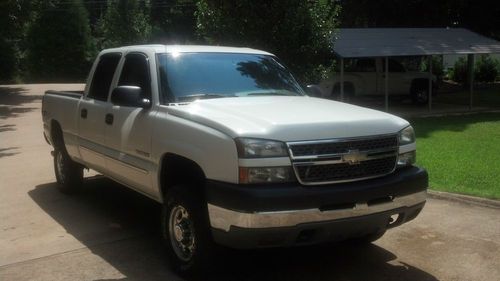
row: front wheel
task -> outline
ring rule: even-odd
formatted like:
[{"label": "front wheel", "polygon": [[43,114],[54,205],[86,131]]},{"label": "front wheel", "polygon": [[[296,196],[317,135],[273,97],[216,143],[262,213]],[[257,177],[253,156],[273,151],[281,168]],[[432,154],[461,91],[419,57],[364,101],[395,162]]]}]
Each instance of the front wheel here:
[{"label": "front wheel", "polygon": [[58,188],[61,192],[66,194],[73,193],[81,187],[83,180],[83,167],[77,163],[72,160],[66,152],[56,148],[54,151],[54,168],[56,179],[58,184]]},{"label": "front wheel", "polygon": [[167,251],[170,257],[174,270],[184,275],[196,275],[211,269],[215,256],[216,247],[211,235],[206,205],[200,195],[192,191],[190,187],[181,185],[173,187],[168,193],[164,202],[161,217],[162,233],[163,239],[167,247]]}]

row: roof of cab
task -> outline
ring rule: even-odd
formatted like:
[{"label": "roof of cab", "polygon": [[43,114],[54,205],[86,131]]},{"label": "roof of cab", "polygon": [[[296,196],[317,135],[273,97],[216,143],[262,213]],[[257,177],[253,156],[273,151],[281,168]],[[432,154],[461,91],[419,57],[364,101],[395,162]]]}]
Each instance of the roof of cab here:
[{"label": "roof of cab", "polygon": [[196,53],[200,52],[223,53],[232,53],[253,54],[270,55],[274,55],[264,51],[249,48],[233,47],[217,46],[195,45],[136,45],[134,46],[127,46],[103,50],[101,53],[119,52],[142,51],[153,51],[156,53],[176,53],[174,52],[183,53]]}]

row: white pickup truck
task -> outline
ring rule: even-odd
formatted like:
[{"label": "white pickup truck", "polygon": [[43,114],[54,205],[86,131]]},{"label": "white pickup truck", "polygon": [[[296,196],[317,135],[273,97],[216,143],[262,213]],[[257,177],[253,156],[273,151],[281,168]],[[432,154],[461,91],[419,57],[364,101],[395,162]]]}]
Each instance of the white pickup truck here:
[{"label": "white pickup truck", "polygon": [[[360,58],[349,60],[345,67],[344,80],[344,99],[348,101],[350,98],[358,96],[382,96],[385,92],[385,61],[381,58]],[[428,104],[429,98],[429,80],[432,79],[433,97],[436,93],[437,89],[437,77],[427,72],[415,71],[408,71],[401,63],[394,59],[388,59],[388,95],[392,97],[397,97],[401,98],[410,97],[415,105],[424,105]],[[321,90],[323,97],[338,100],[340,96],[340,84],[341,82],[339,73],[333,73],[329,78],[321,82],[319,86]]]},{"label": "white pickup truck", "polygon": [[92,169],[163,204],[162,219],[162,233],[177,270],[191,272],[204,268],[220,245],[236,248],[278,247],[311,244],[349,239],[372,241],[382,236],[387,229],[415,219],[425,204],[428,179],[426,171],[415,166],[416,147],[413,129],[407,121],[389,114],[344,103],[307,96],[291,74],[273,54],[253,49],[224,47],[147,45],[109,49],[101,52],[92,67],[85,90],[81,93],[48,91],[43,97],[42,112],[45,138],[54,148],[54,169],[61,191],[69,193],[82,187],[84,168]]}]

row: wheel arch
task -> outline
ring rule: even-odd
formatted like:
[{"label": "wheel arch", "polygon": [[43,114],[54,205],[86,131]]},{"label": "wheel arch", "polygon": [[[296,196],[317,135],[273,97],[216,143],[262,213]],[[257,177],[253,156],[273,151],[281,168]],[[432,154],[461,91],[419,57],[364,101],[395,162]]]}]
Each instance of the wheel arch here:
[{"label": "wheel arch", "polygon": [[198,163],[186,157],[170,152],[166,152],[161,156],[158,178],[160,193],[160,197],[163,201],[170,188],[179,184],[187,184],[190,186],[195,186],[199,187],[197,191],[202,193],[204,196],[204,187],[206,178],[205,173]]},{"label": "wheel arch", "polygon": [[428,89],[429,81],[429,79],[427,78],[416,78],[412,80],[410,89],[410,93],[413,93],[416,89],[420,88],[424,88],[424,87]]},{"label": "wheel arch", "polygon": [[64,141],[64,137],[61,125],[60,124],[57,120],[53,119],[50,122],[50,141],[52,145],[54,148],[65,149]]}]

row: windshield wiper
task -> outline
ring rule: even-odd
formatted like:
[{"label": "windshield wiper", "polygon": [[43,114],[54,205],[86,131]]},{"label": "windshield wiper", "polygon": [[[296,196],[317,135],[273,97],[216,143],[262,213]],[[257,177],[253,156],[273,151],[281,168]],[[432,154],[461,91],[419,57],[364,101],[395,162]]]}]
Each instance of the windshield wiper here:
[{"label": "windshield wiper", "polygon": [[216,98],[235,97],[231,95],[216,94],[212,93],[207,93],[205,94],[195,94],[177,97],[177,101],[181,102],[184,101],[190,101],[200,99],[209,99]]}]

